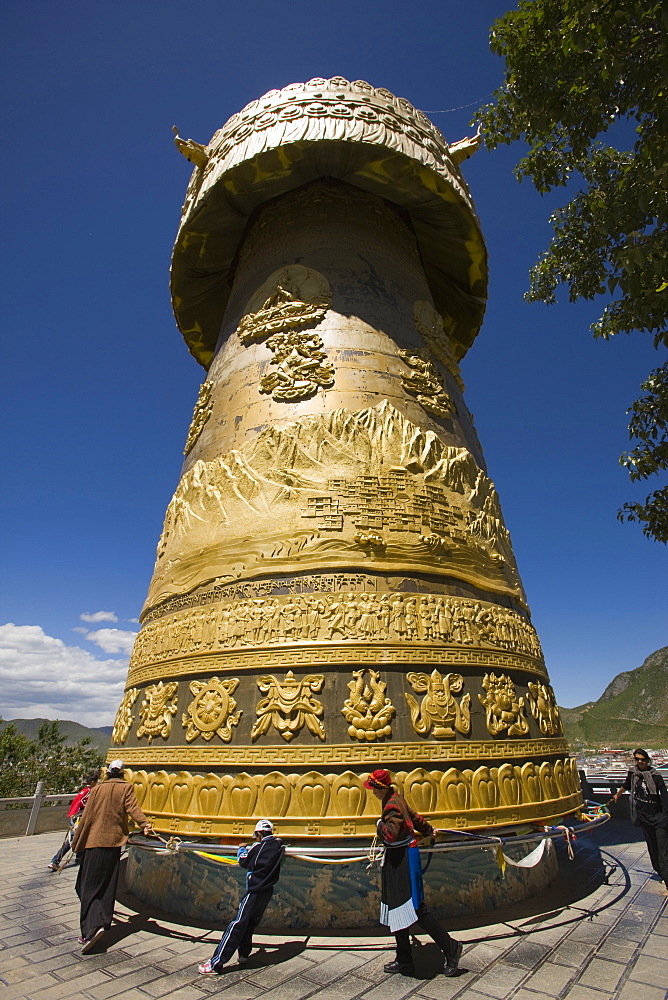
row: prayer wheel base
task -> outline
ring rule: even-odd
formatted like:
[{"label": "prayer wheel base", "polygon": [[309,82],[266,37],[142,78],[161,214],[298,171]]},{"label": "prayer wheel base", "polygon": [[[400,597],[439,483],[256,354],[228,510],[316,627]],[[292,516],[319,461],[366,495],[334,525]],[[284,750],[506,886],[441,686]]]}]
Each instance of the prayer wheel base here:
[{"label": "prayer wheel base", "polygon": [[[380,870],[378,862],[367,872],[365,862],[331,865],[288,857],[284,862],[280,879],[261,925],[266,930],[289,929],[348,929],[378,926],[380,891]],[[126,876],[127,888],[143,902],[192,921],[225,925],[235,914],[244,889],[245,871],[237,866],[206,859],[190,853],[161,854],[130,846]],[[506,867],[505,878],[499,869],[494,851],[476,849],[435,854],[424,876],[425,898],[433,913],[440,919],[482,913],[522,901],[541,891],[556,878],[558,863],[552,841],[547,841],[541,860],[532,868]],[[520,844],[504,848],[508,857],[518,860],[528,854],[531,845]]]}]

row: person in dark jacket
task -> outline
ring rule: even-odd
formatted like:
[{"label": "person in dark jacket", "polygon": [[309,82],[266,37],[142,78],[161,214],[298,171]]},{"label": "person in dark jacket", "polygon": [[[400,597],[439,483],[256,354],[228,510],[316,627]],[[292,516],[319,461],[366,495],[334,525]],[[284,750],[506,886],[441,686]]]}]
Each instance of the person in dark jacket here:
[{"label": "person in dark jacket", "polygon": [[661,774],[651,766],[651,760],[647,751],[641,748],[637,748],[633,751],[634,767],[629,770],[624,783],[614,796],[609,800],[609,804],[616,803],[623,791],[630,791],[630,814],[632,822],[641,828],[646,841],[651,863],[668,890],[668,790]]},{"label": "person in dark jacket", "polygon": [[273,824],[267,819],[261,819],[256,824],[253,844],[249,847],[244,844],[238,848],[237,859],[239,864],[247,870],[246,883],[246,892],[240,902],[237,914],[224,933],[211,959],[199,965],[199,973],[204,975],[219,974],[235,952],[238,951],[238,961],[241,965],[247,962],[253,946],[253,933],[260,921],[273,894],[273,888],[278,880],[285,849],[281,841],[273,835]]},{"label": "person in dark jacket", "polygon": [[414,972],[409,929],[416,921],[422,926],[445,955],[444,976],[452,976],[456,973],[463,945],[451,938],[428,909],[424,900],[421,866],[415,831],[423,837],[434,838],[434,829],[424,818],[409,808],[402,796],[392,788],[390,772],[382,768],[372,772],[365,784],[382,803],[382,814],[377,823],[378,834],[385,846],[382,865],[381,902],[380,922],[387,925],[394,935],[396,944],[396,959],[384,966],[384,972],[413,976]]}]

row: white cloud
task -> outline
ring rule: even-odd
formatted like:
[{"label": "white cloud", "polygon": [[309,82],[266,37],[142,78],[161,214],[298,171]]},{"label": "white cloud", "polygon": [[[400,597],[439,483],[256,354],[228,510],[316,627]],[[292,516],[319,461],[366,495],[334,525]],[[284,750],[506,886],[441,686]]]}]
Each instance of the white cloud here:
[{"label": "white cloud", "polygon": [[104,652],[112,654],[117,653],[130,653],[136,637],[137,633],[113,628],[105,628],[94,631],[87,632],[86,637],[88,641],[92,642],[102,649]]},{"label": "white cloud", "polygon": [[115,613],[104,611],[98,611],[93,613],[87,612],[80,614],[80,620],[91,623],[96,623],[104,621],[118,622],[118,619]]},{"label": "white cloud", "polygon": [[70,630],[77,633],[78,633],[84,636],[88,635],[90,630],[88,628],[82,627],[74,627]]},{"label": "white cloud", "polygon": [[[122,696],[127,670],[127,658],[99,660],[91,653],[79,647],[66,645],[62,640],[49,636],[38,626],[19,626],[9,623],[0,626],[0,713],[5,719],[42,717],[52,719],[73,720],[92,727],[111,725]],[[99,630],[114,632],[118,630]]]}]

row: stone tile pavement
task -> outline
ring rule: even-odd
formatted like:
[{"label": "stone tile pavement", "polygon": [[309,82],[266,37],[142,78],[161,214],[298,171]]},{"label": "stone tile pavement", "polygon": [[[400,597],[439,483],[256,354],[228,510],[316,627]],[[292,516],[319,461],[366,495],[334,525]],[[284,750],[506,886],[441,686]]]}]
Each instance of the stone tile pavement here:
[{"label": "stone tile pavement", "polygon": [[61,840],[60,832],[27,838],[0,840],[0,998],[6,1000],[205,1000],[214,993],[228,1000],[436,1000],[663,1000],[668,997],[668,896],[651,871],[645,850],[629,823],[616,820],[579,839],[576,859],[571,863],[560,851],[560,875],[556,882],[537,898],[483,917],[446,922],[445,927],[465,944],[459,975],[450,979],[439,976],[440,954],[429,938],[419,934],[413,946],[417,978],[385,975],[383,966],[392,956],[392,939],[379,928],[357,932],[274,932],[256,935],[257,948],[246,967],[232,965],[219,977],[201,977],[196,965],[211,955],[221,929],[188,924],[145,906],[120,887],[115,924],[94,952],[82,957],[78,944],[78,902],[74,892],[76,868],[52,876],[45,867]]}]

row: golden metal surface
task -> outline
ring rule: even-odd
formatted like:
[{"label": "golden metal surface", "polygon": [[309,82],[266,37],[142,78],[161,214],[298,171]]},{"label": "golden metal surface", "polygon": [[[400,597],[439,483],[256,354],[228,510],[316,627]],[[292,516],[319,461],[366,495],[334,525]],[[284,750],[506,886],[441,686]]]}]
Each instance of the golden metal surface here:
[{"label": "golden metal surface", "polygon": [[284,681],[280,682],[272,675],[259,677],[257,683],[258,687],[265,696],[256,706],[256,718],[251,733],[252,741],[268,732],[273,726],[286,741],[291,740],[305,724],[309,732],[325,740],[325,730],[320,718],[324,711],[322,703],[313,697],[313,693],[320,692],[325,680],[324,675],[308,675],[298,680],[290,669],[287,673]]},{"label": "golden metal surface", "polygon": [[233,727],[238,726],[242,711],[236,711],[236,701],[231,697],[240,682],[237,678],[224,678],[212,677],[207,682],[192,681],[189,686],[191,692],[195,697],[182,717],[186,741],[191,742],[199,736],[208,741],[216,734],[226,743],[232,739]]},{"label": "golden metal surface", "polygon": [[478,694],[479,701],[486,708],[486,722],[489,732],[493,735],[497,735],[505,730],[509,736],[525,736],[529,731],[529,724],[526,718],[523,697],[517,698],[514,684],[510,677],[504,674],[498,677],[493,673],[485,675],[482,682],[486,695]]},{"label": "golden metal surface", "polygon": [[135,643],[130,662],[130,669],[179,657],[185,653],[229,651],[246,647],[259,649],[276,644],[281,647],[334,640],[341,641],[390,644],[419,642],[429,645],[500,649],[516,654],[523,654],[542,666],[542,652],[535,630],[521,614],[490,603],[430,595],[399,593],[330,594],[321,593],[292,595],[224,602],[216,602],[160,619],[144,626]]},{"label": "golden metal surface", "polygon": [[391,701],[386,695],[387,684],[380,680],[380,671],[368,670],[369,678],[367,683],[366,677],[367,669],[353,670],[353,679],[347,684],[351,697],[345,701],[342,714],[349,724],[348,734],[352,737],[369,742],[392,736],[391,719],[397,713]]},{"label": "golden metal surface", "polygon": [[[388,643],[374,647],[366,643],[358,642],[345,646],[336,643],[298,646],[286,643],[280,650],[280,664],[292,668],[330,667],[341,668],[364,664],[370,667],[385,666],[427,666],[438,667],[457,666],[461,669],[483,670],[489,667],[518,670],[548,679],[544,665],[530,657],[492,650],[448,645],[432,648],[423,643],[408,644]],[[221,653],[201,652],[157,662],[147,667],[139,667],[130,671],[127,682],[137,685],[165,676],[176,677],[193,674],[214,673],[223,668],[235,674],[270,668],[276,664],[277,652],[275,648],[259,648],[251,650],[232,650]]]},{"label": "golden metal surface", "polygon": [[178,690],[178,682],[172,682],[165,684],[161,681],[157,684],[151,685],[144,690],[144,699],[141,704],[140,713],[142,720],[137,730],[137,737],[146,736],[150,744],[155,736],[160,736],[166,739],[171,733],[172,717],[177,713],[177,707],[174,699]]},{"label": "golden metal surface", "polygon": [[198,439],[204,427],[212,412],[212,403],[211,398],[212,384],[206,380],[200,387],[184,449],[184,455],[188,455]]},{"label": "golden metal surface", "polygon": [[407,101],[366,83],[336,77],[292,84],[250,103],[219,130],[205,149],[206,161],[200,164],[201,145],[194,151],[198,164],[188,188],[172,266],[172,295],[177,320],[192,353],[207,369],[212,360],[227,301],[226,278],[244,232],[247,219],[256,208],[308,182],[325,176],[344,179],[347,183],[399,205],[410,215],[436,306],[448,319],[460,358],[475,337],[483,315],[486,286],[486,253],[468,188],[444,138],[426,116]]},{"label": "golden metal surface", "polygon": [[422,735],[431,735],[436,738],[451,737],[455,735],[455,731],[465,735],[469,733],[471,728],[470,714],[471,695],[467,692],[458,702],[453,696],[452,692],[458,693],[462,691],[464,680],[461,674],[448,673],[444,678],[436,668],[430,675],[419,672],[411,672],[407,674],[407,680],[415,692],[427,692],[420,703],[411,695],[406,692],[405,697],[410,710],[411,722],[416,732]]},{"label": "golden metal surface", "polygon": [[[301,774],[285,774],[279,771],[258,774],[242,773],[224,779],[215,774],[149,772],[143,771],[127,772],[143,809],[160,830],[187,830],[190,822],[198,832],[217,834],[242,834],[245,818],[257,815],[271,816],[283,834],[345,836],[353,823],[356,834],[369,836],[375,828],[377,806],[362,784],[366,775],[347,771],[337,774],[311,771]],[[574,809],[579,803],[579,781],[575,760],[558,760],[516,765],[506,762],[497,767],[480,766],[474,770],[451,767],[444,771],[420,768],[392,773],[393,781],[412,808],[428,817],[434,826],[460,827],[505,825],[510,822],[533,822]],[[170,825],[175,818],[180,821],[176,828]]]},{"label": "golden metal surface", "polygon": [[[563,739],[523,739],[490,741],[457,741],[440,744],[430,741],[415,743],[384,743],[380,746],[354,743],[318,745],[202,746],[172,746],[123,748],[123,761],[135,767],[145,764],[184,767],[208,767],[217,766],[259,769],[266,767],[332,766],[341,765],[366,767],[371,770],[380,757],[387,763],[423,763],[460,760],[465,761],[514,759],[518,760],[556,754],[568,754],[568,746]],[[113,759],[117,752],[112,747],[107,759]]]},{"label": "golden metal surface", "polygon": [[195,163],[174,253],[172,287],[176,318],[194,355],[208,368],[187,437],[182,475],[168,509],[112,742],[133,769],[138,794],[162,831],[243,836],[260,812],[294,837],[372,835],[377,806],[364,789],[363,778],[377,766],[391,766],[409,802],[440,825],[464,828],[549,820],[578,806],[580,793],[500,506],[463,393],[459,363],[477,331],[484,307],[487,260],[472,202],[456,162],[470,153],[476,142],[459,143],[452,157],[441,134],[412,105],[368,84],[332,78],[275,90],[233,117],[206,147],[177,136],[177,147]]}]

